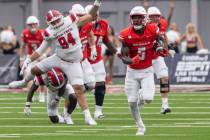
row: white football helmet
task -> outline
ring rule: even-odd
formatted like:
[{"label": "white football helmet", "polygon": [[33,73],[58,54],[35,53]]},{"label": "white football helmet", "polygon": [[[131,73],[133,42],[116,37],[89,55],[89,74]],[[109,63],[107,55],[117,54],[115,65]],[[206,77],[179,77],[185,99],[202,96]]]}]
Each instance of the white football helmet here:
[{"label": "white football helmet", "polygon": [[156,7],[149,7],[147,11],[147,12],[149,16],[152,15],[156,15],[161,16],[161,14],[160,10]]},{"label": "white football helmet", "polygon": [[52,10],[48,11],[48,12],[46,16],[46,19],[47,23],[50,27],[54,29],[60,27],[64,22],[64,18],[62,14],[57,10]]},{"label": "white football helmet", "polygon": [[37,17],[33,16],[29,16],[26,21],[26,24],[31,31],[32,32],[36,32],[36,31],[39,26],[39,19],[38,21]]},{"label": "white football helmet", "polygon": [[[131,10],[130,15],[130,20],[131,24],[134,28],[134,29],[138,30],[142,28],[146,25],[147,21],[147,14],[145,9],[143,8],[145,7],[140,6],[136,6]],[[141,18],[137,19],[139,18],[135,19],[133,17],[135,16],[139,16]]]},{"label": "white football helmet", "polygon": [[76,4],[72,5],[72,9],[68,12],[70,13],[73,12],[74,13],[78,16],[82,16],[86,14],[85,8],[80,4]]}]

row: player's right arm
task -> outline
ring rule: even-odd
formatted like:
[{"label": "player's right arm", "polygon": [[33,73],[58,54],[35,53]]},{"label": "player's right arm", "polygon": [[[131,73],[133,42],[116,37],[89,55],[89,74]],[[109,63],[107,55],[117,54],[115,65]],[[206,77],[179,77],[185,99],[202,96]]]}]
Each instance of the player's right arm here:
[{"label": "player's right arm", "polygon": [[122,57],[121,58],[123,63],[126,64],[132,64],[132,59],[128,57],[129,50],[129,46],[128,48],[127,46],[123,41],[122,43],[121,53]]},{"label": "player's right arm", "polygon": [[49,44],[49,41],[47,40],[43,40],[39,48],[33,52],[33,53],[30,57],[31,62],[35,61],[36,60],[44,53],[47,48]]},{"label": "player's right arm", "polygon": [[89,13],[79,18],[78,23],[77,21],[77,26],[81,27],[82,26],[86,24],[91,21],[93,20],[91,19],[95,19],[94,18],[97,14],[98,11],[101,4],[101,0],[95,0],[94,4],[92,8]]}]

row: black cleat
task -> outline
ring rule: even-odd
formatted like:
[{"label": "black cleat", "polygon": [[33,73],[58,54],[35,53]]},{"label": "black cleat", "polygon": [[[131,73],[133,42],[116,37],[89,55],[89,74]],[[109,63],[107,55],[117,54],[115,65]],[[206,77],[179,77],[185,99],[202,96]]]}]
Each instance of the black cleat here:
[{"label": "black cleat", "polygon": [[165,114],[164,115],[171,112],[171,109],[169,108],[164,108],[166,109],[162,108],[161,113],[161,114]]}]

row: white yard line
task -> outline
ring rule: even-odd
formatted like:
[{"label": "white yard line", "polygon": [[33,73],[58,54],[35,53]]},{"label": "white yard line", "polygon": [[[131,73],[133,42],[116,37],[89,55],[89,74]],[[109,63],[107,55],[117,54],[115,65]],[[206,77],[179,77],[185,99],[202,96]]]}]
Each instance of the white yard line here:
[{"label": "white yard line", "polygon": [[[210,107],[204,107],[206,106],[200,107],[202,106],[198,107],[194,106],[196,107],[193,107],[185,106],[187,107],[182,106],[184,107],[173,107],[171,108],[178,109],[209,109]],[[118,107],[120,106],[110,107],[104,106],[103,109],[128,109],[128,107]],[[0,107],[0,109],[16,109],[17,108],[18,109],[19,108],[23,109],[23,107]],[[144,109],[149,109],[147,108],[154,109],[158,109],[156,108],[160,109],[159,105],[158,107],[151,107],[145,106]],[[33,107],[31,108],[40,109],[46,109],[46,107],[44,106],[42,107]],[[94,109],[96,108],[94,107],[88,107]],[[64,107],[59,107],[62,108]]]},{"label": "white yard line", "polygon": [[[200,121],[210,121],[210,119],[198,118],[194,119],[196,118],[182,118],[176,119],[170,118],[160,119],[156,118],[158,119],[148,118],[143,118],[143,120],[152,121],[197,121],[195,120]],[[49,118],[48,117],[38,118],[31,117],[15,118],[10,118],[6,117],[8,118],[0,118],[0,120],[49,120]],[[133,118],[122,118],[124,119],[120,118],[105,118],[102,120],[98,120],[101,121],[133,121]],[[82,121],[85,119],[81,118],[74,118],[72,117],[73,120],[78,121]],[[204,122],[203,124],[205,124]]]}]

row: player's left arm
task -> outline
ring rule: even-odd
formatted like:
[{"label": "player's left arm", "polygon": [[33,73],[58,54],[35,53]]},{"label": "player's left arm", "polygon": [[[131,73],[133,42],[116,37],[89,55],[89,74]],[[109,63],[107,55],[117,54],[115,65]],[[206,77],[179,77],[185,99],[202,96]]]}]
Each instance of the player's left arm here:
[{"label": "player's left arm", "polygon": [[[171,19],[172,19],[173,13],[174,12],[175,3],[174,0],[170,0],[170,2],[169,2],[169,8],[171,9],[169,10],[169,14],[167,18],[168,25],[170,25],[171,22]],[[168,27],[169,27],[169,26]]]},{"label": "player's left arm", "polygon": [[104,36],[103,41],[103,42],[106,46],[112,53],[116,54],[117,50],[116,48],[111,42],[108,37],[108,33]]},{"label": "player's left arm", "polygon": [[80,17],[77,23],[77,26],[80,27],[86,24],[91,21],[92,21],[93,18],[94,20],[95,15],[96,17],[97,11],[98,11],[101,4],[101,0],[95,0],[93,7],[88,14],[84,15],[85,16]]}]

